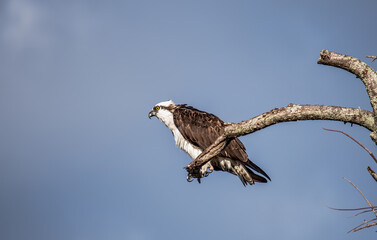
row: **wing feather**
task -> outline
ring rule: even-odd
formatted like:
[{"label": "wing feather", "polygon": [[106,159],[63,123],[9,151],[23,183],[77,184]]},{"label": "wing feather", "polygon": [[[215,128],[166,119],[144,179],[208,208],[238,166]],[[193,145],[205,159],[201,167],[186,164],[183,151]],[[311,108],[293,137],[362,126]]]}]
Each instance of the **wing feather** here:
[{"label": "wing feather", "polygon": [[[191,107],[184,104],[185,105],[177,105],[173,112],[174,122],[183,137],[194,145],[204,150],[208,147],[224,132],[225,124],[221,119],[214,115]],[[270,177],[260,168],[257,165],[250,161],[246,152],[246,148],[238,138],[234,138],[229,143],[225,149],[219,154],[219,156],[243,162],[247,166],[260,173],[270,180]],[[267,181],[262,177],[258,176],[248,169],[253,174],[253,178],[257,181],[263,182]]]},{"label": "wing feather", "polygon": [[[204,150],[208,147],[223,133],[225,125],[223,121],[215,115],[195,109],[195,108],[184,105],[177,105],[177,107],[174,111],[174,122],[177,127],[185,139],[186,139],[196,146]],[[219,154],[219,156],[233,159],[241,161],[246,163],[248,160],[248,156],[245,148],[241,141],[237,137],[236,139],[231,140],[227,147]]]}]

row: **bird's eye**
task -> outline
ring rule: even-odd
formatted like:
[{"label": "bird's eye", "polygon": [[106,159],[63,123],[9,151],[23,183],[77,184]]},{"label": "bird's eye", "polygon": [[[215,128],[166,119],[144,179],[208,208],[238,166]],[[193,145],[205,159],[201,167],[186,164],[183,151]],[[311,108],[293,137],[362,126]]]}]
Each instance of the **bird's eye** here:
[{"label": "bird's eye", "polygon": [[157,111],[161,108],[159,106],[155,106],[155,111]]}]

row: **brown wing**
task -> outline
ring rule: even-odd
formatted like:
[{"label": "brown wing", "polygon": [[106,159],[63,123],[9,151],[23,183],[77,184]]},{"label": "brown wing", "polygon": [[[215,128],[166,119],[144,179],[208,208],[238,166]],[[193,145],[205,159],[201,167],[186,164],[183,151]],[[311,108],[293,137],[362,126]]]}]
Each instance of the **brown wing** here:
[{"label": "brown wing", "polygon": [[[223,133],[224,129],[224,122],[216,116],[212,114],[201,111],[189,106],[183,105],[177,105],[177,107],[174,111],[173,115],[175,124],[185,139],[186,139],[196,146],[204,150],[208,147]],[[248,156],[245,150],[246,150],[244,146],[238,138],[234,138],[228,145],[219,155],[220,156],[244,162],[248,162]]]}]

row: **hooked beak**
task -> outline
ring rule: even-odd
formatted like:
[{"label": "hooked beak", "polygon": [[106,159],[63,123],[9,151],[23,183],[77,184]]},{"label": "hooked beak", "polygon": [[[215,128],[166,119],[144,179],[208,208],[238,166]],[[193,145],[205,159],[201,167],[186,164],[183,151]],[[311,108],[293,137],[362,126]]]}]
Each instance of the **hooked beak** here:
[{"label": "hooked beak", "polygon": [[148,115],[149,119],[151,119],[151,117],[156,116],[156,112],[153,110],[151,111],[150,111]]}]

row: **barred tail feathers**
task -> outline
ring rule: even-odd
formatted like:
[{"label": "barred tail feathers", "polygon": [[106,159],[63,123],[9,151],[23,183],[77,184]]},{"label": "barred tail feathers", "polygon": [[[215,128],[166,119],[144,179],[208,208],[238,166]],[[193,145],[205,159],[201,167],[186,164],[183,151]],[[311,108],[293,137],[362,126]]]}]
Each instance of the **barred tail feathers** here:
[{"label": "barred tail feathers", "polygon": [[[265,172],[251,162],[248,164],[243,162],[238,161],[224,158],[218,158],[210,161],[212,165],[214,170],[220,171],[224,171],[229,172],[239,177],[239,178],[245,187],[248,184],[252,185],[256,182],[266,183],[267,179],[253,172],[252,168],[256,171],[253,167],[255,167],[264,175],[269,179],[268,175],[264,173]],[[252,167],[251,168],[250,163],[254,166]]]}]

